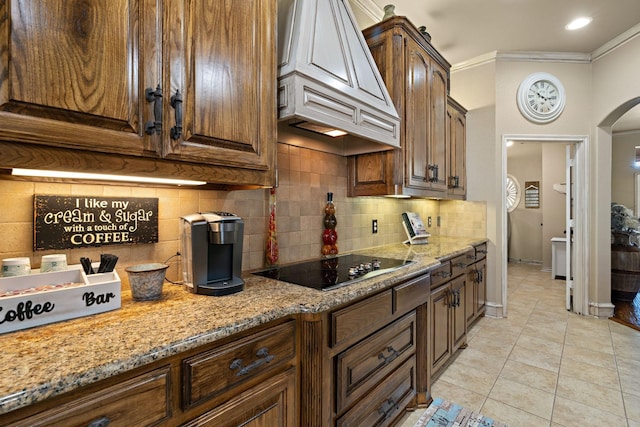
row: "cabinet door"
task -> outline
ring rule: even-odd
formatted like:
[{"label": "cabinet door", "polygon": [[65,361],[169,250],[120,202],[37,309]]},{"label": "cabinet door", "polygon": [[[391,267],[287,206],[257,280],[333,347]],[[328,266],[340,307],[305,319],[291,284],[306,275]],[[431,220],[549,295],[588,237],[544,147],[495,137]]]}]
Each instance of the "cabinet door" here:
[{"label": "cabinet door", "polygon": [[466,148],[466,117],[456,110],[448,109],[448,131],[450,134],[450,138],[449,142],[450,152],[449,156],[450,166],[448,174],[450,181],[448,184],[448,193],[455,195],[466,196],[466,156],[465,152]]},{"label": "cabinet door", "polygon": [[164,126],[165,157],[197,162],[255,170],[269,170],[275,168],[276,140],[276,35],[276,0],[218,0],[198,2],[183,0],[165,1],[164,27],[165,36],[165,73],[164,92],[167,99],[179,91],[183,102],[174,104],[182,110],[182,129],[177,128],[180,121],[178,111],[166,102]]},{"label": "cabinet door", "polygon": [[447,92],[447,73],[441,66],[434,61],[430,61],[430,95],[429,99],[430,111],[429,110],[430,134],[428,139],[429,149],[429,160],[431,189],[436,190],[445,191],[447,188],[448,171],[447,170],[447,158],[448,154],[446,136]]},{"label": "cabinet door", "polygon": [[447,361],[452,352],[451,339],[451,331],[450,304],[452,299],[449,283],[436,289],[431,293],[430,328],[430,339],[431,343],[430,360],[433,374]]},{"label": "cabinet door", "polygon": [[243,393],[232,398],[219,407],[193,420],[184,425],[190,427],[203,427],[207,426],[216,427],[233,427],[237,426],[252,427],[293,427],[297,425],[295,403],[295,367],[261,383]]},{"label": "cabinet door", "polygon": [[465,288],[465,311],[467,326],[474,320],[476,316],[477,302],[476,291],[477,293],[477,280],[478,276],[475,269],[477,264],[474,264],[469,267],[467,274],[466,272],[467,282]]},{"label": "cabinet door", "polygon": [[158,139],[144,133],[144,122],[152,118],[153,106],[145,100],[145,87],[155,87],[160,81],[159,53],[155,40],[159,38],[155,0],[86,0],[78,3],[61,0],[8,0],[0,2],[0,52],[0,123],[2,139],[114,153],[157,156]]},{"label": "cabinet door", "polygon": [[452,308],[452,329],[453,352],[466,342],[467,323],[466,304],[467,304],[466,297],[466,275],[462,275],[453,280],[450,285],[453,299]]},{"label": "cabinet door", "polygon": [[476,262],[475,267],[479,277],[478,278],[475,284],[476,290],[476,306],[475,313],[476,317],[481,315],[485,313],[486,307],[486,290],[487,286],[486,279],[486,272],[487,268],[486,263],[486,259]]},{"label": "cabinet door", "polygon": [[407,77],[405,95],[405,147],[405,172],[406,186],[425,189],[431,188],[430,175],[430,168],[429,139],[431,138],[430,91],[429,81],[431,72],[430,65],[430,60],[420,45],[411,39],[405,38],[406,50],[405,57],[407,62],[406,67]]}]

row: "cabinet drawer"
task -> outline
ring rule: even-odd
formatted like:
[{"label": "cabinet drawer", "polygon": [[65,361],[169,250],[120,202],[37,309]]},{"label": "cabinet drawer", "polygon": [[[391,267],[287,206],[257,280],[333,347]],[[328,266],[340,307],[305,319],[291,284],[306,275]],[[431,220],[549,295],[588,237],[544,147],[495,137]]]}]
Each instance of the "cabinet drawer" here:
[{"label": "cabinet drawer", "polygon": [[337,419],[336,427],[351,426],[390,426],[404,410],[407,405],[416,394],[415,377],[415,358],[410,358],[369,394],[361,400],[343,416]]},{"label": "cabinet drawer", "polygon": [[374,335],[347,350],[337,357],[337,412],[340,412],[351,404],[370,389],[378,382],[383,379],[401,363],[409,354],[413,354],[415,350],[416,330],[416,316],[414,310],[410,314],[386,327]]},{"label": "cabinet drawer", "polygon": [[443,261],[440,265],[432,269],[430,274],[431,278],[431,290],[437,287],[441,284],[447,282],[451,277],[451,265],[450,261]]},{"label": "cabinet drawer", "polygon": [[291,321],[220,347],[183,360],[183,404],[185,408],[193,406],[222,392],[226,391],[233,386],[273,368],[293,358],[295,354],[295,323]]},{"label": "cabinet drawer", "polygon": [[475,253],[473,249],[468,251],[461,255],[455,257],[451,259],[451,265],[452,277],[456,277],[466,272],[468,267],[475,262]]},{"label": "cabinet drawer", "polygon": [[487,244],[486,243],[479,245],[475,246],[475,260],[477,261],[483,259],[485,259],[487,254]]},{"label": "cabinet drawer", "polygon": [[296,381],[295,368],[291,368],[287,371],[277,374],[227,401],[210,411],[192,420],[180,427],[234,427],[238,426],[295,427],[296,423],[295,385]]},{"label": "cabinet drawer", "polygon": [[332,337],[331,342],[333,346],[343,343],[352,338],[365,336],[380,328],[389,322],[392,316],[392,290],[390,289],[342,309],[336,311],[331,314],[331,319]]},{"label": "cabinet drawer", "polygon": [[424,275],[417,278],[401,284],[393,288],[394,314],[402,314],[414,309],[414,308],[427,302],[430,294],[430,288],[431,280],[429,275]]},{"label": "cabinet drawer", "polygon": [[170,370],[168,366],[147,373],[99,391],[87,395],[81,398],[26,419],[13,425],[30,427],[50,425],[73,426],[86,426],[92,423],[102,421],[104,425],[112,427],[121,426],[148,426],[170,418],[171,414],[169,401],[170,397]]}]

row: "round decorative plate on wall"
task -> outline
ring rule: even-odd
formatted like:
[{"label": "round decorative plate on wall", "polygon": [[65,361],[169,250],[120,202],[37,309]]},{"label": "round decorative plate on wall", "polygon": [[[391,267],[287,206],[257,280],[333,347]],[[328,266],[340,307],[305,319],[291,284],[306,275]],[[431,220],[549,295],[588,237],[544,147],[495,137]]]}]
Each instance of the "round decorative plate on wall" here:
[{"label": "round decorative plate on wall", "polygon": [[556,119],[562,112],[564,108],[566,100],[566,95],[564,87],[560,81],[554,76],[550,74],[541,72],[537,72],[526,77],[521,83],[518,89],[517,96],[517,105],[522,115],[529,120],[535,123],[547,123]]},{"label": "round decorative plate on wall", "polygon": [[506,202],[507,212],[511,212],[516,209],[520,201],[521,195],[521,189],[519,184],[517,180],[514,176],[508,174],[506,178]]}]

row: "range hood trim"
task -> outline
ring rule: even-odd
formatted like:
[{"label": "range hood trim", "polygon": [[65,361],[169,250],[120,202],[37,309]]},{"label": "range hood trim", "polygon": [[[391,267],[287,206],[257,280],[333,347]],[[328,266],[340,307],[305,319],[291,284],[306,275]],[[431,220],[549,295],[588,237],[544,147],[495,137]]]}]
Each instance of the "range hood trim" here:
[{"label": "range hood trim", "polygon": [[[363,36],[357,25],[352,12],[346,0],[279,0],[279,15],[280,23],[278,95],[279,116],[280,122],[294,119],[312,122],[344,131],[364,141],[360,141],[359,153],[400,148],[400,119]],[[315,33],[328,28],[338,33],[324,38],[340,44],[336,53],[329,59],[326,53],[328,46],[318,46]],[[286,127],[279,125],[279,141],[292,143]],[[326,19],[330,9],[332,22],[318,22],[322,18]]]}]

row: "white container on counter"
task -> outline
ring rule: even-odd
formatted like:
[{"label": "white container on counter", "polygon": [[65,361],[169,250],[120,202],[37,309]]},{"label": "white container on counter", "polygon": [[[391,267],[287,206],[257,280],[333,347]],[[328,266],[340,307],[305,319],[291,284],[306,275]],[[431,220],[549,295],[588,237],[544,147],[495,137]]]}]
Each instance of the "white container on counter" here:
[{"label": "white container on counter", "polygon": [[59,271],[63,271],[67,270],[67,259],[65,254],[52,254],[48,255],[43,255],[42,257],[40,271],[42,273]]},{"label": "white container on counter", "polygon": [[18,257],[14,258],[7,258],[2,260],[1,277],[9,277],[20,276],[30,274],[31,270],[30,261],[30,257]]}]

